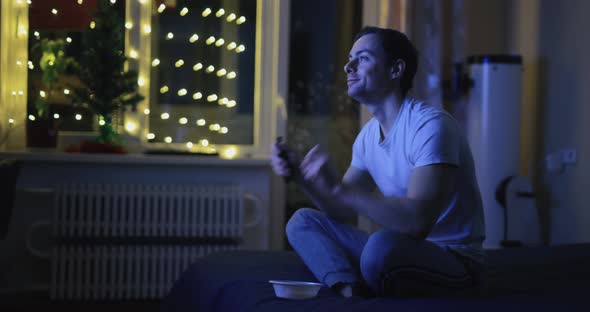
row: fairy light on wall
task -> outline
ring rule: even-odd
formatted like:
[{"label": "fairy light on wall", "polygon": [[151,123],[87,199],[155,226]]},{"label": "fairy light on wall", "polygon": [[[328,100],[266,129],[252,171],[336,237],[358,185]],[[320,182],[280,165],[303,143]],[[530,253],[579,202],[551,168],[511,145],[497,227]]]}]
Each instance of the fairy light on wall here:
[{"label": "fairy light on wall", "polygon": [[151,109],[148,108],[144,109],[144,113],[145,115],[149,115],[150,114],[150,110]]},{"label": "fairy light on wall", "polygon": [[229,15],[228,15],[227,19],[226,17],[227,22],[231,22],[235,20],[236,18],[236,14],[232,13]]},{"label": "fairy light on wall", "polygon": [[169,119],[170,116],[169,113],[162,113],[160,117],[161,117],[162,120],[166,120]]},{"label": "fairy light on wall", "polygon": [[193,98],[194,100],[198,100],[202,98],[202,94],[201,92],[197,92],[193,94]]},{"label": "fairy light on wall", "polygon": [[203,67],[204,66],[200,63],[198,63],[194,65],[193,68],[194,71],[198,71],[202,69]]},{"label": "fairy light on wall", "polygon": [[201,118],[202,119],[199,119],[196,121],[196,125],[201,127],[206,125],[206,120]]},{"label": "fairy light on wall", "polygon": [[206,40],[206,44],[209,45],[215,42],[216,40],[217,39],[213,36],[211,36]]},{"label": "fairy light on wall", "polygon": [[206,70],[207,73],[211,73],[211,72],[215,71],[215,67],[213,65],[209,65]]},{"label": "fairy light on wall", "polygon": [[160,4],[158,7],[157,11],[159,12],[157,13],[161,13],[159,14],[163,13],[166,8],[166,5],[164,4]]},{"label": "fairy light on wall", "polygon": [[202,12],[202,16],[205,17],[206,17],[212,13],[210,12],[212,12],[210,8],[207,8]]},{"label": "fairy light on wall", "polygon": [[179,68],[184,65],[184,61],[181,59],[177,60],[175,63],[175,67],[178,68]]},{"label": "fairy light on wall", "polygon": [[231,43],[227,45],[227,49],[230,50],[232,50],[236,48],[237,46],[238,45],[234,42],[231,42]]},{"label": "fairy light on wall", "polygon": [[166,86],[162,86],[160,89],[160,93],[164,94],[165,93],[169,91],[169,88]]},{"label": "fairy light on wall", "polygon": [[160,64],[160,60],[158,58],[154,58],[156,59],[153,59],[152,63],[151,63],[153,67],[155,67],[159,65]]},{"label": "fairy light on wall", "polygon": [[208,102],[213,102],[217,100],[218,98],[216,94],[212,94],[208,96],[207,99]]},{"label": "fairy light on wall", "polygon": [[166,39],[169,40],[173,39],[174,38],[174,34],[172,32],[168,32],[166,36]]},{"label": "fairy light on wall", "polygon": [[236,23],[239,25],[244,23],[245,21],[246,23],[246,18],[243,16],[242,16],[236,20]]},{"label": "fairy light on wall", "polygon": [[155,135],[154,133],[148,133],[146,136],[147,139],[150,140],[154,140],[156,136]]},{"label": "fairy light on wall", "polygon": [[227,71],[223,68],[217,71],[217,76],[220,77],[226,75]]},{"label": "fairy light on wall", "polygon": [[53,15],[57,15],[58,14],[58,10],[54,8],[52,8],[51,12]]},{"label": "fairy light on wall", "polygon": [[167,143],[172,143],[172,138],[169,136],[168,136],[164,138],[164,141]]},{"label": "fairy light on wall", "polygon": [[238,53],[242,53],[241,52],[245,51],[245,47],[244,45],[240,45],[234,50]]},{"label": "fairy light on wall", "polygon": [[232,71],[228,73],[226,77],[229,79],[233,79],[236,78],[237,74],[233,71]]},{"label": "fairy light on wall", "polygon": [[219,39],[215,42],[216,47],[217,46],[218,47],[222,46],[225,42],[223,38],[221,38]]},{"label": "fairy light on wall", "polygon": [[183,89],[178,90],[177,94],[180,96],[183,96],[187,94],[187,90],[185,88],[181,88]]},{"label": "fairy light on wall", "polygon": [[200,37],[196,34],[194,34],[189,38],[189,42],[192,43],[196,42],[199,38]]},{"label": "fairy light on wall", "polygon": [[82,115],[80,114],[76,114],[75,117],[75,119],[79,121],[82,120]]},{"label": "fairy light on wall", "polygon": [[178,121],[178,123],[182,125],[186,125],[188,123],[188,119],[185,117],[181,117]]},{"label": "fairy light on wall", "polygon": [[180,16],[185,16],[189,11],[187,7],[184,7],[180,12]]},{"label": "fairy light on wall", "polygon": [[125,26],[126,29],[131,30],[133,27],[133,23],[131,22],[126,22],[124,26]]},{"label": "fairy light on wall", "polygon": [[217,15],[215,16],[219,18],[221,17],[225,14],[225,10],[222,8],[218,10],[215,15]]}]

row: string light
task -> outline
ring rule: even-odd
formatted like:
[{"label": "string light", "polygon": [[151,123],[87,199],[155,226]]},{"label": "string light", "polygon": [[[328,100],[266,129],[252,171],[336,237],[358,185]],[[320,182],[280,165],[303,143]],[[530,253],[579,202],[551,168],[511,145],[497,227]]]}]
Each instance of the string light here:
[{"label": "string light", "polygon": [[218,131],[222,134],[226,134],[228,133],[228,129],[227,127],[223,127]]},{"label": "string light", "polygon": [[169,40],[173,38],[174,36],[175,35],[171,32],[168,32],[167,37],[166,35],[167,40]]},{"label": "string light", "polygon": [[177,94],[180,96],[183,96],[187,94],[187,90],[183,88],[179,90],[178,90]]},{"label": "string light", "polygon": [[224,151],[224,156],[229,159],[233,159],[237,154],[237,152],[236,148],[232,147],[230,147]]},{"label": "string light", "polygon": [[215,37],[214,36],[210,36],[206,41],[206,44],[209,45],[216,41]]},{"label": "string light", "polygon": [[193,143],[189,141],[189,142],[186,143],[187,148],[189,148],[189,149],[193,147]]},{"label": "string light", "polygon": [[144,25],[143,29],[145,34],[147,34],[151,33],[151,26],[149,25]]},{"label": "string light", "polygon": [[202,139],[200,142],[201,145],[205,147],[207,147],[209,145],[209,141],[206,139]]},{"label": "string light", "polygon": [[63,93],[67,95],[71,94],[70,93],[70,90],[66,88],[66,89],[63,90]]},{"label": "string light", "polygon": [[207,99],[208,102],[213,102],[217,100],[218,98],[216,94],[212,94],[208,96]]},{"label": "string light", "polygon": [[66,42],[71,43],[72,41],[71,37],[67,37],[66,40]]},{"label": "string light", "polygon": [[218,18],[224,15],[225,14],[225,10],[223,8],[219,9],[216,13],[216,17],[218,17]]},{"label": "string light", "polygon": [[160,13],[161,13],[165,10],[166,6],[165,4],[160,4],[157,10],[159,14]]},{"label": "string light", "polygon": [[141,78],[138,78],[138,86],[144,86],[145,84],[145,79],[143,77],[139,77]]},{"label": "string light", "polygon": [[91,21],[90,24],[90,28],[93,29],[95,28],[96,24],[94,21]]},{"label": "string light", "polygon": [[125,28],[129,30],[131,30],[133,27],[133,23],[131,22],[126,22],[125,24]]},{"label": "string light", "polygon": [[166,86],[164,86],[160,88],[160,93],[164,94],[165,93],[169,91],[169,88]]},{"label": "string light", "polygon": [[219,100],[218,103],[220,105],[224,105],[228,103],[228,99],[227,98],[223,98]]},{"label": "string light", "polygon": [[148,133],[146,136],[148,140],[152,140],[155,139],[155,134],[153,133]]},{"label": "string light", "polygon": [[136,130],[137,128],[137,124],[131,121],[128,121],[125,126],[125,127],[128,132],[132,132]]},{"label": "string light", "polygon": [[209,126],[209,130],[214,131],[218,131],[221,127],[220,125],[216,123],[217,124],[213,124]]},{"label": "string light", "polygon": [[236,102],[235,100],[231,100],[225,105],[230,108],[232,107],[235,107],[236,106]]},{"label": "string light", "polygon": [[193,99],[196,100],[200,99],[202,98],[202,94],[201,92],[197,92],[193,94]]},{"label": "string light", "polygon": [[139,0],[139,3],[144,4],[146,3],[146,0]]},{"label": "string light", "polygon": [[245,22],[246,20],[247,19],[243,16],[241,16],[241,17],[237,19],[236,23],[239,25]]},{"label": "string light", "polygon": [[196,121],[197,126],[205,126],[206,124],[206,123],[205,119],[200,119]]},{"label": "string light", "polygon": [[227,45],[227,49],[230,50],[234,50],[232,49],[236,48],[237,44],[235,42],[231,42],[231,43]]},{"label": "string light", "polygon": [[244,45],[240,45],[236,48],[236,52],[238,53],[242,53],[241,52],[245,51],[245,47]]},{"label": "string light", "polygon": [[100,126],[104,126],[106,123],[102,118],[100,121],[99,119],[99,124]]},{"label": "string light", "polygon": [[116,4],[116,0],[110,0],[111,5],[112,4]]},{"label": "string light", "polygon": [[206,70],[207,73],[210,73],[214,71],[215,69],[216,68],[212,65],[209,65]]},{"label": "string light", "polygon": [[206,17],[212,12],[210,8],[206,8],[202,13],[202,16],[205,17]]},{"label": "string light", "polygon": [[179,68],[180,67],[184,65],[184,61],[181,59],[177,60],[175,63],[175,67]]},{"label": "string light", "polygon": [[33,68],[34,70],[34,66],[32,62],[33,61],[28,61],[28,68],[32,70]]},{"label": "string light", "polygon": [[200,63],[198,63],[194,65],[193,68],[194,71],[198,71],[198,70],[202,69],[203,65]]},{"label": "string light", "polygon": [[36,119],[34,115],[29,115],[28,118],[29,120],[34,121],[36,120],[34,119]]},{"label": "string light", "polygon": [[152,66],[155,67],[159,65],[160,64],[160,60],[157,58],[155,58],[152,62]]},{"label": "string light", "polygon": [[137,50],[131,49],[129,53],[130,58],[135,59],[139,58],[138,57],[138,52],[136,51]]},{"label": "string light", "polygon": [[172,138],[168,136],[169,137],[165,137],[164,140],[166,143],[172,143]]},{"label": "string light", "polygon": [[18,95],[24,95],[24,92],[21,90],[19,90],[18,93]]},{"label": "string light", "polygon": [[34,31],[34,35],[38,40],[40,36],[40,33],[37,31]]},{"label": "string light", "polygon": [[233,71],[229,73],[228,72],[227,77],[229,79],[233,79],[238,75]]},{"label": "string light", "polygon": [[80,120],[82,120],[82,115],[80,114],[76,114],[75,117],[75,119],[79,121]]},{"label": "string light", "polygon": [[83,0],[77,0],[77,2],[80,6],[81,5],[83,4]]},{"label": "string light", "polygon": [[184,7],[180,12],[180,16],[185,16],[188,12],[189,11],[187,7]]},{"label": "string light", "polygon": [[222,68],[223,69],[218,70],[217,72],[217,76],[220,77],[225,75],[226,74],[226,70]]},{"label": "string light", "polygon": [[151,109],[148,108],[144,109],[144,113],[145,115],[149,115],[150,114],[150,110]]},{"label": "string light", "polygon": [[215,44],[218,48],[219,47],[225,43],[223,42],[225,42],[223,38],[221,38],[219,39],[215,42]]},{"label": "string light", "polygon": [[14,125],[14,119],[13,118],[9,118],[8,121],[8,123],[12,125],[13,123]]},{"label": "string light", "polygon": [[160,117],[161,117],[162,120],[166,120],[169,119],[170,116],[169,113],[162,113]]},{"label": "string light", "polygon": [[185,117],[183,117],[178,120],[179,124],[180,124],[184,125],[188,123],[188,119]]},{"label": "string light", "polygon": [[57,15],[58,14],[58,10],[54,8],[52,8],[51,12],[53,15]]},{"label": "string light", "polygon": [[194,34],[189,38],[189,42],[192,43],[196,42],[199,38],[200,37],[196,34]]},{"label": "string light", "polygon": [[231,22],[236,19],[236,15],[234,13],[230,13],[232,14],[228,15],[227,19],[226,17],[227,22]]}]

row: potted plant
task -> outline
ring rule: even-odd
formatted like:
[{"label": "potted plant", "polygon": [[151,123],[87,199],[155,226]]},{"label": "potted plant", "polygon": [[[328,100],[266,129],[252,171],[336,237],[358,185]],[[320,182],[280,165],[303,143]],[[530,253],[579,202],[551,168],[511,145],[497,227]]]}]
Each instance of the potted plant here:
[{"label": "potted plant", "polygon": [[94,27],[86,30],[83,34],[82,43],[83,52],[76,70],[76,74],[82,86],[72,88],[71,96],[76,104],[87,108],[96,114],[103,121],[99,127],[99,134],[95,141],[89,142],[84,142],[79,146],[80,152],[125,152],[113,121],[114,114],[119,113],[128,108],[135,110],[137,103],[145,98],[138,93],[137,72],[133,70],[124,71],[124,66],[127,58],[124,54],[124,33],[123,24],[119,18],[115,7],[107,1],[98,1],[96,10],[94,14]]},{"label": "potted plant", "polygon": [[27,146],[34,147],[56,147],[57,142],[58,120],[53,118],[51,114],[51,105],[55,104],[66,99],[62,96],[63,83],[60,78],[74,68],[76,64],[73,58],[66,56],[65,50],[66,44],[65,40],[61,39],[43,39],[35,44],[32,48],[31,53],[37,55],[39,67],[41,71],[41,75],[39,92],[34,97],[33,105],[36,113],[31,119],[27,120],[27,129],[26,133],[27,141]]}]

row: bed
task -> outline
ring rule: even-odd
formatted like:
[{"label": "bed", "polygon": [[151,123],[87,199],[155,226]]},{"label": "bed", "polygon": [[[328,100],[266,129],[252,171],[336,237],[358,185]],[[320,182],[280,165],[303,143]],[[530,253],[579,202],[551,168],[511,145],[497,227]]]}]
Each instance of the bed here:
[{"label": "bed", "polygon": [[590,311],[590,244],[573,244],[573,245],[525,247],[489,250],[486,265],[486,286],[451,296],[427,298],[342,298],[327,287],[322,287],[317,297],[311,299],[295,300],[276,298],[272,286],[267,280],[276,279],[316,281],[313,276],[293,251],[238,251],[215,253],[200,259],[181,275],[161,304],[162,311],[303,311],[502,311]]}]

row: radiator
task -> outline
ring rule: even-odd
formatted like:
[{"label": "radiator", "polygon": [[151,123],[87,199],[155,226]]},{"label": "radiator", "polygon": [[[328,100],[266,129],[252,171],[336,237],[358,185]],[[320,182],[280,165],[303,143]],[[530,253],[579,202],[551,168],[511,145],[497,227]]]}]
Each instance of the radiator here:
[{"label": "radiator", "polygon": [[99,300],[144,299],[160,298],[166,294],[180,274],[196,259],[215,251],[239,249],[244,228],[243,211],[245,194],[239,186],[108,184],[68,184],[58,186],[55,190],[55,201],[52,225],[53,243],[51,255],[51,272],[50,295],[51,299],[95,299]]}]

